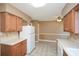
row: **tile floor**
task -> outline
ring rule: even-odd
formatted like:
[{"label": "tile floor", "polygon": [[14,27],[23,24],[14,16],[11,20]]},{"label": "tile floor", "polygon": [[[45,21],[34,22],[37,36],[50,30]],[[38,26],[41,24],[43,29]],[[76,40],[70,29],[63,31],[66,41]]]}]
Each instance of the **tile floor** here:
[{"label": "tile floor", "polygon": [[36,48],[32,51],[33,52],[28,55],[29,56],[56,56],[56,43],[54,42],[39,42],[37,43],[36,44]]}]

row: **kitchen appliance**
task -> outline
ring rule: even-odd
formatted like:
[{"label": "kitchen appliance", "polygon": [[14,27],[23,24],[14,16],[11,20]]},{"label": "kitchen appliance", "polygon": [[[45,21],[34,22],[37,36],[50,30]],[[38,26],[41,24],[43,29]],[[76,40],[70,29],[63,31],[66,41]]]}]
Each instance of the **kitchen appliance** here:
[{"label": "kitchen appliance", "polygon": [[20,37],[23,39],[27,39],[27,54],[31,52],[35,47],[35,30],[34,26],[30,25],[26,25],[28,26],[24,26],[23,25],[22,30],[20,33]]}]

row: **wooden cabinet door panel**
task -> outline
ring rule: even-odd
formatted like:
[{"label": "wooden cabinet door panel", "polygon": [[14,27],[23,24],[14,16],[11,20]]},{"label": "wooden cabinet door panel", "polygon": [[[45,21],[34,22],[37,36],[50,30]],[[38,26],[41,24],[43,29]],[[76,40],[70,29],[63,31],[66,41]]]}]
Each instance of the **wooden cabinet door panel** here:
[{"label": "wooden cabinet door panel", "polygon": [[64,18],[64,31],[69,31],[69,27],[68,29],[69,25],[68,15],[67,14]]},{"label": "wooden cabinet door panel", "polygon": [[21,56],[22,55],[21,52],[21,44],[19,42],[18,44],[14,46],[15,52],[15,56]]},{"label": "wooden cabinet door panel", "polygon": [[74,18],[75,14],[74,10],[71,10],[64,18],[64,30],[68,32],[74,32],[75,30],[75,25],[74,27],[75,23],[75,16]]},{"label": "wooden cabinet door panel", "polygon": [[9,14],[7,12],[6,14],[5,25],[4,24],[5,28],[5,31],[10,31],[11,29],[11,18]]},{"label": "wooden cabinet door panel", "polygon": [[1,20],[1,31],[4,32],[6,30],[5,25],[6,21],[5,23],[6,19],[6,13],[0,13],[1,15],[0,14]]},{"label": "wooden cabinet door panel", "polygon": [[12,31],[16,31],[16,16],[12,15],[11,15],[10,19],[11,21],[10,25],[11,23],[11,28],[10,26],[11,30]]},{"label": "wooden cabinet door panel", "polygon": [[71,30],[71,15],[72,17],[71,12],[69,12],[67,16],[67,26],[69,33]]},{"label": "wooden cabinet door panel", "polygon": [[27,47],[26,40],[24,40],[21,44],[22,50],[21,51],[22,55],[28,54],[25,52],[27,52],[26,45]]},{"label": "wooden cabinet door panel", "polygon": [[79,33],[79,13],[77,11],[75,14],[75,33]]},{"label": "wooden cabinet door panel", "polygon": [[17,24],[17,29],[15,30],[19,31],[22,31],[22,19],[18,17],[17,16],[16,26]]},{"label": "wooden cabinet door panel", "polygon": [[6,25],[6,31],[16,31],[16,16],[9,14],[7,14],[6,17],[6,22],[5,20],[6,24],[5,27]]}]

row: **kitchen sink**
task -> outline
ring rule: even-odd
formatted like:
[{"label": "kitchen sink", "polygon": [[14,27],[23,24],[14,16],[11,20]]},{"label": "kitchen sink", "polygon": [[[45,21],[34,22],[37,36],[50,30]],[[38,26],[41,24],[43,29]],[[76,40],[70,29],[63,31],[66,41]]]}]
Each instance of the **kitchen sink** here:
[{"label": "kitchen sink", "polygon": [[67,48],[66,53],[70,56],[79,56],[79,49],[75,48]]}]

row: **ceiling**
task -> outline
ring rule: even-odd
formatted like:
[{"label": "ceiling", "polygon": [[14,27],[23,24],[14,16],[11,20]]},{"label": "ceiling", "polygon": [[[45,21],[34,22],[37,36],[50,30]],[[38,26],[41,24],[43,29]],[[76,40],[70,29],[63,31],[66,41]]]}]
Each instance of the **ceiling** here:
[{"label": "ceiling", "polygon": [[56,20],[57,15],[58,16],[61,16],[62,9],[63,9],[66,4],[67,3],[48,3],[44,6],[42,7],[36,8],[31,5],[31,3],[14,3],[11,5],[13,5],[20,10],[25,13],[32,17],[33,20],[45,21]]}]

